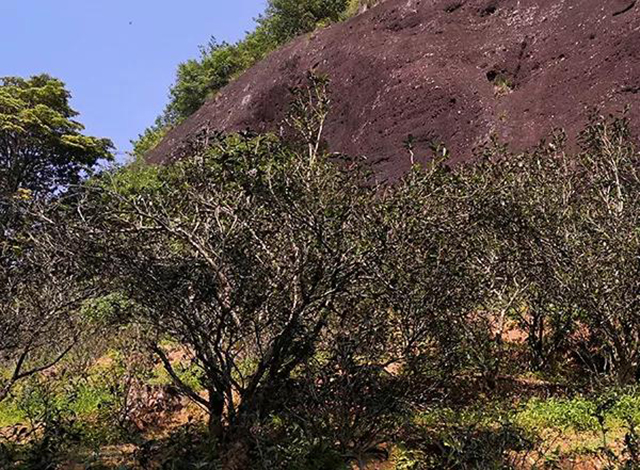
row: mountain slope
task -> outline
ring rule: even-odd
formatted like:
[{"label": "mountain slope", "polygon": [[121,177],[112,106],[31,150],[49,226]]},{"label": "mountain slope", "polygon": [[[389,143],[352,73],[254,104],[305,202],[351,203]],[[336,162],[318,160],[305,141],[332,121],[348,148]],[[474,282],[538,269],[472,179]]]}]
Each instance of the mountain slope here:
[{"label": "mountain slope", "polygon": [[[332,151],[368,155],[382,174],[394,179],[410,166],[402,143],[412,134],[417,155],[428,159],[430,141],[445,142],[457,160],[470,158],[472,149],[495,134],[518,150],[533,145],[559,125],[573,135],[583,126],[588,107],[598,106],[619,111],[626,104],[636,105],[640,96],[640,5],[631,0],[389,0],[352,19],[297,39],[247,71],[173,131],[147,157],[151,163],[165,162],[179,157],[182,145],[195,133],[205,127],[228,131],[250,128],[257,131],[276,130],[289,102],[289,87],[302,82],[310,69],[330,75],[333,106],[325,135]],[[632,117],[640,112],[633,106]]]}]

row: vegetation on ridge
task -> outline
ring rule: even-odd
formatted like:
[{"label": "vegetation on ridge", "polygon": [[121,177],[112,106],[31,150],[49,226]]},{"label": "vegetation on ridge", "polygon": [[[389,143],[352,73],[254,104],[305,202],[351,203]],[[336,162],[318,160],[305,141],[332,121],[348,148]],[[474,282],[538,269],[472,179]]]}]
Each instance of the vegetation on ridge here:
[{"label": "vegetation on ridge", "polygon": [[165,110],[152,126],[145,130],[134,143],[134,155],[139,158],[156,145],[168,129],[178,124],[195,112],[212,96],[237,76],[262,59],[268,54],[298,35],[310,32],[318,28],[343,19],[354,14],[361,3],[360,0],[269,0],[265,13],[258,18],[256,29],[248,33],[245,38],[234,44],[220,43],[213,39],[200,49],[200,57],[183,63],[178,66],[175,83],[170,90],[168,103]]}]

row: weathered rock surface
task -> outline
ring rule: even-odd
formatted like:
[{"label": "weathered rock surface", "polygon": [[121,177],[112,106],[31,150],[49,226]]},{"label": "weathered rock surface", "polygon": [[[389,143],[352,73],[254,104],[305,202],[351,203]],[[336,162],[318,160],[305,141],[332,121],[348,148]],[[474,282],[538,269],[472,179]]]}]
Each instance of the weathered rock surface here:
[{"label": "weathered rock surface", "polygon": [[164,162],[176,158],[183,143],[205,126],[225,131],[249,129],[260,131],[277,129],[290,101],[289,87],[303,82],[307,72],[312,69],[328,74],[332,81],[332,109],[325,136],[332,151],[369,156],[381,174],[394,179],[410,166],[403,144],[409,134],[413,135],[417,155],[422,159],[430,158],[429,142],[434,140],[445,143],[458,161],[471,158],[473,148],[483,143],[494,133],[517,150],[532,146],[560,125],[574,136],[584,124],[589,107],[599,106],[605,111],[621,110],[627,103],[632,105],[631,115],[637,127],[640,120],[640,2],[620,0],[388,0],[351,20],[300,38],[276,52],[234,81],[179,127],[173,130],[149,156],[150,162]]}]

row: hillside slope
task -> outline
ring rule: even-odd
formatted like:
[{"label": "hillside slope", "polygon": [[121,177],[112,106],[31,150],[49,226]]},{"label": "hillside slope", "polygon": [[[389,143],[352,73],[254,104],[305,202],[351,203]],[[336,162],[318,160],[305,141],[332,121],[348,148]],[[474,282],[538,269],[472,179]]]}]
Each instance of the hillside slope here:
[{"label": "hillside slope", "polygon": [[517,149],[532,146],[560,124],[573,136],[584,123],[587,108],[597,106],[619,111],[626,104],[632,104],[632,118],[640,112],[640,4],[631,0],[389,0],[350,20],[295,40],[236,79],[180,126],[172,131],[148,157],[149,162],[164,162],[179,157],[182,144],[203,127],[227,131],[250,128],[257,131],[274,130],[286,112],[290,86],[300,83],[311,69],[330,75],[333,106],[325,135],[332,151],[368,155],[383,175],[393,178],[405,172],[410,163],[402,146],[408,135],[413,134],[417,154],[427,159],[430,140],[445,142],[457,160],[471,157],[471,150],[494,133]]}]

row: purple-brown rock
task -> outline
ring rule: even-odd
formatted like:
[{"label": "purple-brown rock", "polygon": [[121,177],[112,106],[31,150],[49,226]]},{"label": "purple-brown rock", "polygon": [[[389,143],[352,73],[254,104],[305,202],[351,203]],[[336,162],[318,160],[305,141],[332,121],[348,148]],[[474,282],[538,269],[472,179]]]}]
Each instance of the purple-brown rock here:
[{"label": "purple-brown rock", "polygon": [[332,107],[325,135],[330,150],[355,155],[367,155],[382,175],[393,179],[405,172],[411,163],[402,144],[411,133],[419,160],[428,158],[430,141],[444,142],[458,161],[471,158],[473,148],[485,142],[493,133],[517,150],[531,147],[557,127],[564,127],[572,137],[583,127],[590,106],[617,112],[629,103],[637,131],[640,115],[640,2],[620,0],[387,0],[364,14],[292,41],[240,76],[173,131],[147,157],[153,164],[172,160],[186,141],[205,126],[224,131],[250,129],[258,131],[277,130],[290,101],[289,87],[302,83],[309,69],[330,75]]}]

